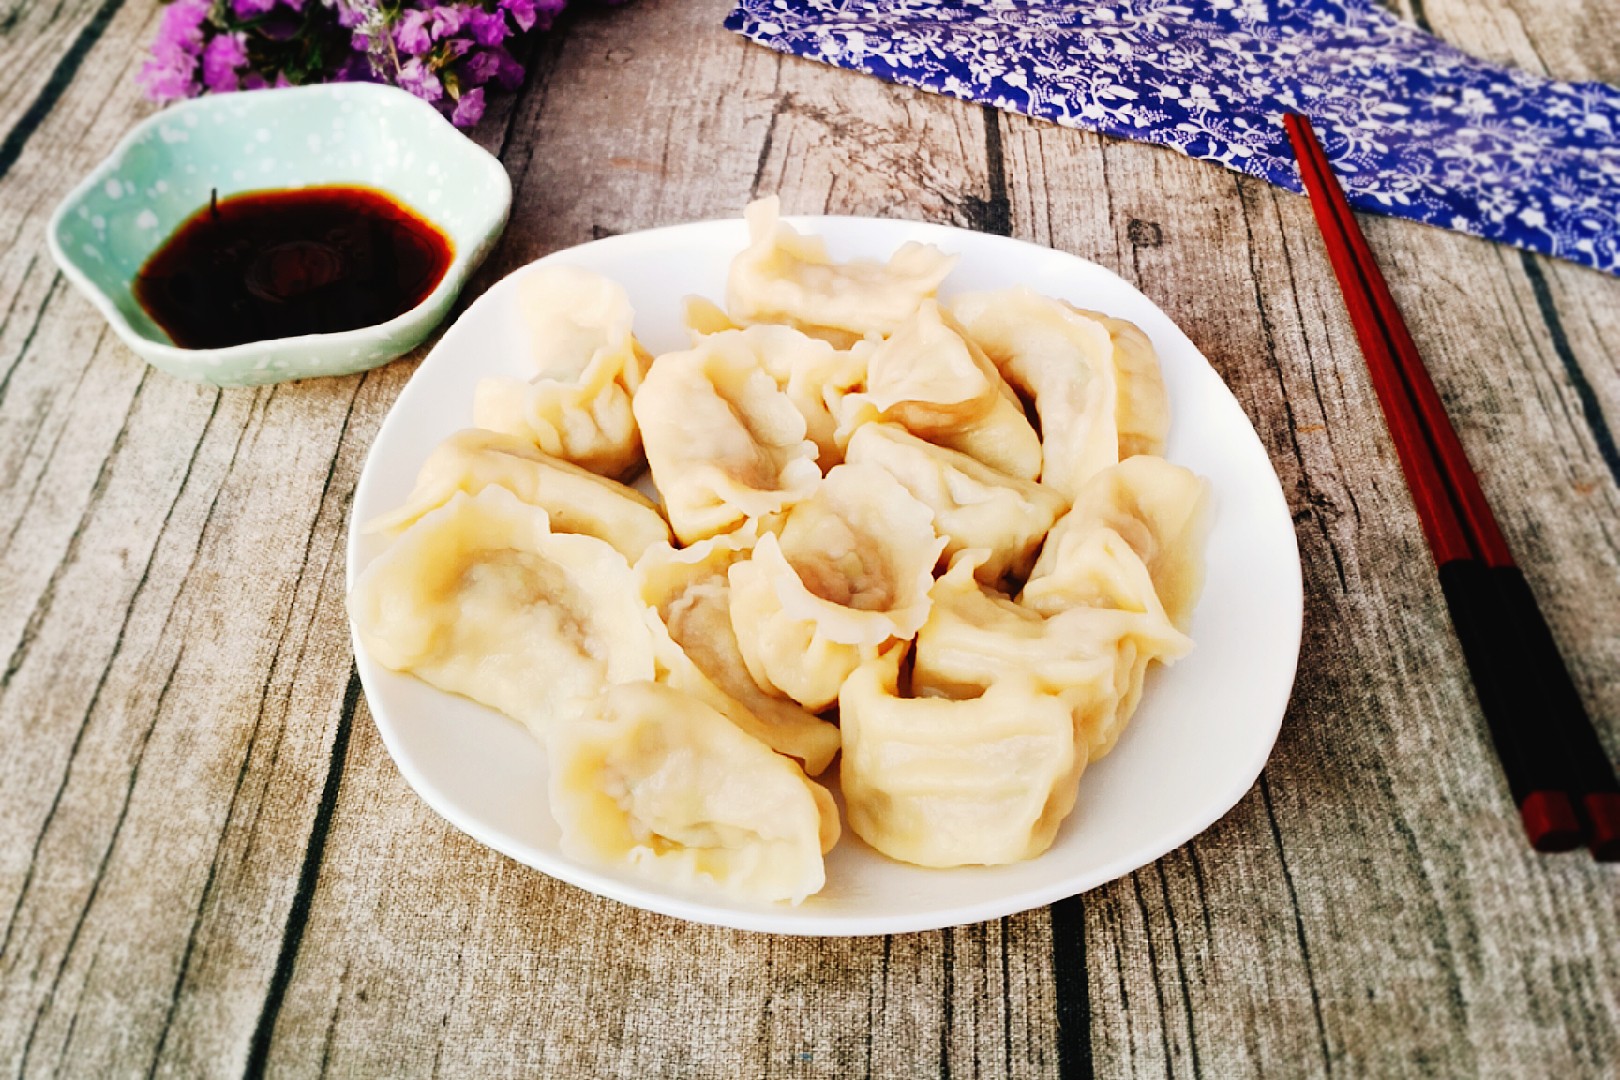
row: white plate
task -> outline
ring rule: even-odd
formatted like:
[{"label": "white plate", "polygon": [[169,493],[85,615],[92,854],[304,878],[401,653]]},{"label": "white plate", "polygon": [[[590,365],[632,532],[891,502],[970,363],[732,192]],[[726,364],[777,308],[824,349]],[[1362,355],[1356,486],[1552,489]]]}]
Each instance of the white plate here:
[{"label": "white plate", "polygon": [[[1170,669],[1153,668],[1139,712],[1111,754],[1084,772],[1076,807],[1046,855],[1005,867],[928,870],[891,862],[846,832],[827,860],[827,887],[798,907],[746,904],[660,885],[564,857],[547,807],[544,750],[519,725],[490,710],[379,666],[355,643],[359,672],[381,736],[406,780],[437,812],[474,838],[529,866],[603,896],[680,918],[743,929],[806,935],[858,935],[914,931],[975,922],[1040,906],[1103,884],[1151,862],[1201,832],[1233,806],[1255,781],[1275,741],[1293,681],[1303,620],[1301,574],[1292,521],[1264,448],[1234,398],[1194,345],[1154,303],[1112,272],[1085,260],[1019,241],[936,225],[830,216],[793,220],[826,238],[835,257],[884,257],[906,240],[926,242],[963,257],[942,293],[1021,285],[1138,323],[1158,348],[1174,417],[1167,455],[1210,479],[1215,517],[1207,548],[1207,583],[1190,627],[1196,650]],[[382,544],[354,527],[402,503],[426,454],[444,437],[471,424],[474,385],[487,374],[526,374],[513,286],[526,267],[494,286],[460,317],[414,374],[375,439],[355,494],[348,549],[348,585]],[[653,354],[686,346],[679,301],[691,292],[722,299],[727,265],[747,239],[742,221],[696,223],[604,239],[545,257],[602,272],[625,286],[635,308],[637,336]]]}]

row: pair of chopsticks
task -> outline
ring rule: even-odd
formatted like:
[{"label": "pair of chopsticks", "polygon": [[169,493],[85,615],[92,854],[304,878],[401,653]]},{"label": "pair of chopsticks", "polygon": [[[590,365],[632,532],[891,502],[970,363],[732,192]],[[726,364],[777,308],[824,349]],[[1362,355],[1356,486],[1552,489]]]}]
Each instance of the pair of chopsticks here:
[{"label": "pair of chopsticks", "polygon": [[1491,736],[1531,845],[1540,852],[1566,851],[1585,843],[1599,861],[1620,861],[1620,785],[1527,582],[1512,557],[1462,447],[1307,117],[1290,114],[1283,121],[1418,513]]}]

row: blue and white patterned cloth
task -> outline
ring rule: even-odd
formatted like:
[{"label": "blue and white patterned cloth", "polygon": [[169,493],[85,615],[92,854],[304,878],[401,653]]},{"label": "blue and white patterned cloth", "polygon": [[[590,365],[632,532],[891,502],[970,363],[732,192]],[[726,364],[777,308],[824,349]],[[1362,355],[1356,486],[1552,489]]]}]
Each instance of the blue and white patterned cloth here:
[{"label": "blue and white patterned cloth", "polygon": [[725,25],[769,47],[920,88],[1115,136],[1158,143],[1299,192],[1298,170],[1279,120],[1286,110],[1308,114],[1356,208],[1411,218],[1620,273],[1620,91],[1602,84],[1554,81],[1476,59],[1401,21],[1373,0],[740,0]]}]

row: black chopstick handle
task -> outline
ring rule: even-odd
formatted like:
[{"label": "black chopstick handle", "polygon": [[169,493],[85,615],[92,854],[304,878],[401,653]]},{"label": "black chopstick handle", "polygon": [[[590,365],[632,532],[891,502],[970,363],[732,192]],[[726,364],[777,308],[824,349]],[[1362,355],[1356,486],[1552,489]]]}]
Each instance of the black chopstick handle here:
[{"label": "black chopstick handle", "polygon": [[1555,742],[1565,757],[1572,784],[1566,784],[1586,820],[1588,846],[1599,861],[1620,861],[1620,784],[1527,580],[1517,566],[1498,566],[1486,570],[1495,603],[1503,614],[1503,623],[1513,635],[1514,660],[1535,684],[1535,711],[1535,737]]},{"label": "black chopstick handle", "polygon": [[1443,593],[1499,760],[1533,849],[1544,852],[1568,851],[1581,845],[1582,827],[1572,801],[1558,777],[1553,756],[1556,746],[1532,736],[1527,723],[1537,710],[1529,681],[1523,677],[1523,656],[1515,656],[1516,638],[1503,613],[1502,602],[1488,568],[1476,559],[1453,559],[1438,566]]}]

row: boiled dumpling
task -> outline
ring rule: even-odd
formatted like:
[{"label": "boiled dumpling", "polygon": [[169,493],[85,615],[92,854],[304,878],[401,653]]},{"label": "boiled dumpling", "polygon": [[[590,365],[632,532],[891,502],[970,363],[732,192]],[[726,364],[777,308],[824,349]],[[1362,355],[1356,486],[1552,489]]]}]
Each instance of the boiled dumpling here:
[{"label": "boiled dumpling", "polygon": [[968,551],[954,558],[948,571],[933,584],[929,619],[918,632],[913,655],[913,686],[917,693],[961,697],[983,691],[1008,672],[1023,671],[1037,678],[1042,689],[1053,694],[1066,690],[1103,691],[1112,683],[1116,640],[1098,639],[1089,634],[1078,637],[1062,632],[1075,624],[1056,623],[976,581],[973,572],[984,551]]},{"label": "boiled dumpling", "polygon": [[623,479],[637,471],[642,461],[640,444],[630,403],[650,360],[633,337],[631,304],[621,286],[593,272],[566,265],[546,264],[527,272],[517,283],[518,297],[531,340],[533,376],[527,380],[505,376],[482,379],[475,388],[474,415],[476,426],[525,438],[545,452],[602,475]]},{"label": "boiled dumpling", "polygon": [[751,559],[730,567],[732,626],[750,673],[761,686],[773,687],[816,712],[835,701],[844,676],[888,641],[911,638],[927,616],[933,569],[945,542],[934,533],[932,511],[878,466],[845,464],[833,468],[808,500],[793,507],[781,525],[780,535],[768,532],[759,539]]},{"label": "boiled dumpling", "polygon": [[1032,481],[1041,471],[1042,446],[1016,395],[982,351],[960,334],[956,325],[929,299],[891,337],[871,349],[866,358],[866,390],[846,397],[840,405],[839,441],[846,441],[858,425],[875,419],[897,423],[918,437],[962,452],[1005,474]]},{"label": "boiled dumpling", "polygon": [[1119,440],[1119,456],[1122,460],[1139,454],[1163,455],[1170,426],[1170,417],[1167,395],[1157,355],[1148,336],[1135,324],[1099,313],[1076,308],[1079,314],[1095,319],[1109,331],[1114,346],[1113,357],[1116,379],[1116,424]]},{"label": "boiled dumpling", "polygon": [[979,579],[991,586],[1010,576],[1021,580],[1028,575],[1042,541],[1055,520],[1066,510],[1067,501],[1053,489],[998,472],[965,454],[925,442],[896,425],[872,423],[859,426],[849,441],[845,456],[848,462],[879,465],[896,478],[913,496],[935,511],[935,530],[946,539],[945,558],[967,548],[986,549],[989,555],[977,568]]},{"label": "boiled dumpling", "polygon": [[825,471],[842,461],[842,451],[836,439],[837,411],[846,396],[864,384],[867,374],[868,342],[859,342],[845,351],[786,326],[760,325],[738,332],[758,354],[761,363],[806,420],[807,436],[818,445],[818,462]]},{"label": "boiled dumpling", "polygon": [[737,900],[797,903],[824,886],[823,854],[835,844],[840,830],[836,807],[827,791],[806,778],[797,765],[741,731],[714,709],[688,694],[652,682],[635,682],[608,688],[584,719],[560,727],[547,739],[550,806],[561,829],[561,848],[569,857],[623,867],[660,882],[718,892]]},{"label": "boiled dumpling", "polygon": [[1041,424],[1042,481],[1072,499],[1087,478],[1121,458],[1117,419],[1118,379],[1114,365],[1114,344],[1107,327],[1062,303],[1021,287],[957,297],[950,306],[969,338],[982,348],[1009,383],[1033,403]]},{"label": "boiled dumpling", "polygon": [[806,438],[805,418],[762,365],[753,348],[736,333],[707,336],[691,349],[658,356],[635,398],[633,411],[642,431],[649,466],[673,530],[685,545],[736,527],[747,518],[775,513],[809,496],[820,478],[816,444]]},{"label": "boiled dumpling", "polygon": [[[762,324],[740,329],[718,328],[706,333],[693,332],[698,342],[713,337],[715,343],[749,349],[806,421],[806,436],[817,444],[817,463],[825,470],[842,461],[842,449],[835,437],[838,407],[845,397],[865,383],[870,343],[860,342],[846,351],[787,326]],[[689,307],[688,320],[694,318]]]},{"label": "boiled dumpling", "polygon": [[803,589],[803,597],[782,600],[786,607],[813,620],[830,640],[855,644],[879,644],[892,638],[909,639],[926,618],[933,567],[945,543],[934,531],[932,510],[914,498],[888,473],[879,467],[845,464],[831,470],[809,499],[790,510],[779,534],[762,536],[754,552],[757,560],[764,551],[775,551],[791,568]]},{"label": "boiled dumpling", "polygon": [[739,323],[786,323],[846,347],[864,336],[892,334],[927,297],[932,297],[957,260],[928,245],[910,242],[897,249],[886,264],[864,259],[843,263],[832,262],[820,237],[803,235],[779,219],[779,200],[773,196],[751,203],[745,211],[751,242],[732,262],[728,276],[727,302],[730,318]]},{"label": "boiled dumpling", "polygon": [[810,776],[823,772],[839,748],[838,728],[794,703],[765,691],[751,678],[731,627],[728,567],[749,557],[755,539],[752,521],[737,531],[719,535],[679,551],[661,543],[649,549],[635,567],[640,593],[658,619],[677,655],[660,655],[661,681],[696,694],[773,750],[801,760]]},{"label": "boiled dumpling", "polygon": [[897,652],[862,666],[849,677],[839,698],[844,743],[840,777],[850,828],[872,847],[893,858],[928,867],[1002,864],[1033,858],[1049,847],[1061,822],[1074,806],[1079,777],[1086,763],[1085,750],[1076,743],[1069,707],[1019,672],[999,680],[986,691],[963,698],[898,696]]},{"label": "boiled dumpling", "polygon": [[1202,584],[1204,539],[1208,524],[1207,484],[1189,470],[1158,457],[1135,456],[1097,474],[1083,487],[1072,509],[1051,530],[1019,602],[1047,614],[1078,605],[1121,606],[1113,597],[1117,589],[1109,584],[1119,563],[1116,547],[1127,545],[1145,564],[1158,598],[1174,625],[1185,630]]},{"label": "boiled dumpling", "polygon": [[816,622],[809,618],[795,618],[785,612],[781,594],[797,597],[802,588],[791,567],[775,550],[769,556],[735,564],[730,573],[729,613],[738,646],[750,675],[758,685],[795,700],[811,711],[822,711],[834,702],[845,677],[865,660],[878,656],[879,646],[836,642],[817,632]]},{"label": "boiled dumpling", "polygon": [[707,299],[693,295],[684,298],[682,304],[682,320],[687,329],[691,343],[695,345],[704,337],[725,331],[742,329],[720,307]]},{"label": "boiled dumpling", "polygon": [[595,537],[551,532],[545,511],[523,503],[503,487],[491,486],[472,496],[459,492],[411,525],[363,570],[348,600],[349,612],[368,655],[387,668],[412,673],[440,689],[470,697],[521,721],[540,734],[572,714],[606,684],[653,677],[652,640],[630,567],[615,549]]},{"label": "boiled dumpling", "polygon": [[1046,617],[979,586],[973,577],[974,564],[983,553],[970,551],[956,557],[949,571],[934,584],[930,617],[918,633],[914,650],[913,686],[917,692],[962,696],[985,690],[1013,674],[1025,676],[1044,693],[1060,698],[1071,712],[1076,736],[1094,762],[1110,750],[1136,709],[1149,663],[1171,663],[1189,650],[1192,643],[1170,623],[1153,590],[1144,566],[1127,547],[1115,567],[1124,608],[1077,607]]},{"label": "boiled dumpling", "polygon": [[367,524],[366,532],[397,532],[449,500],[458,490],[473,495],[491,485],[503,487],[526,503],[546,509],[552,532],[590,535],[609,543],[632,564],[650,545],[672,539],[669,528],[653,503],[635,490],[540,451],[524,438],[478,429],[465,429],[450,436],[432,451],[420,471],[410,497],[402,507]]}]

